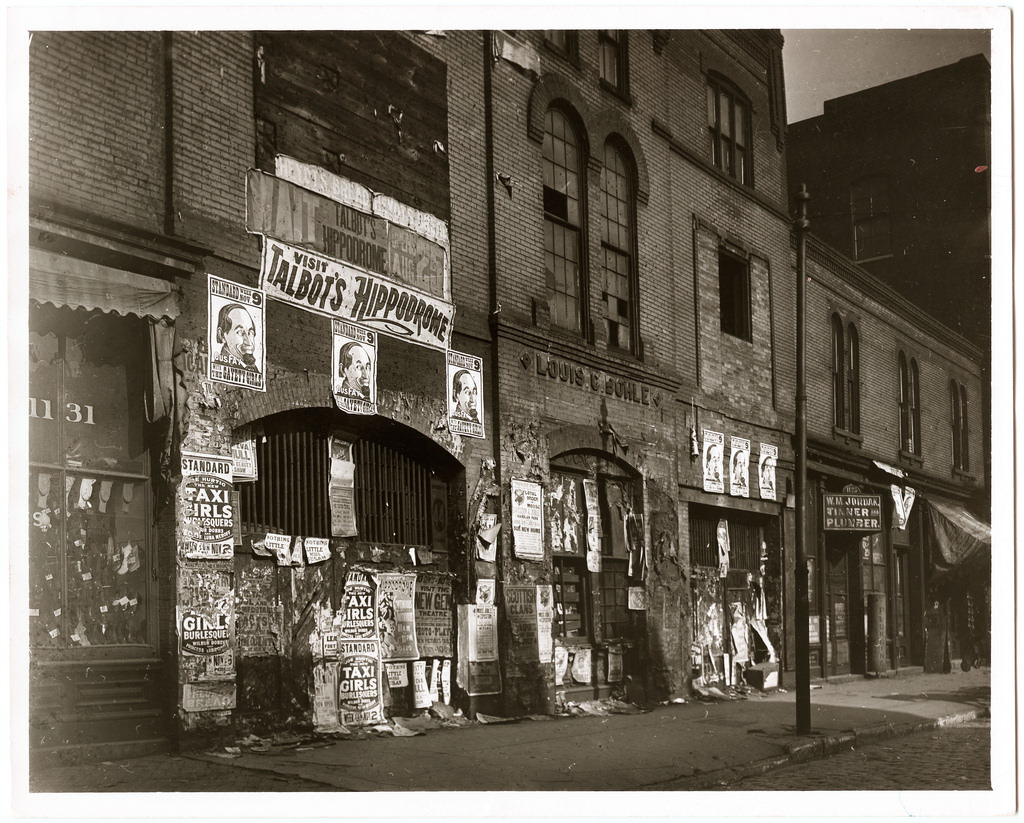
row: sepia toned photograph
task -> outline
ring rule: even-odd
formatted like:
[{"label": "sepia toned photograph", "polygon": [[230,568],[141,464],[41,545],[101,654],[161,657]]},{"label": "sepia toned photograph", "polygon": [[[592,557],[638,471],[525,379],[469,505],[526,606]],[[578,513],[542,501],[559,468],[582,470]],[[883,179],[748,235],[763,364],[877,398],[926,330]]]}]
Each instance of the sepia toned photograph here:
[{"label": "sepia toned photograph", "polygon": [[712,10],[597,7],[567,13],[435,6],[347,15],[343,6],[293,10],[268,5],[246,14],[127,8],[117,16],[24,9],[8,15],[9,71],[10,384],[11,818],[566,819],[1002,817],[1017,808],[1016,677],[1010,214],[1009,8]]}]

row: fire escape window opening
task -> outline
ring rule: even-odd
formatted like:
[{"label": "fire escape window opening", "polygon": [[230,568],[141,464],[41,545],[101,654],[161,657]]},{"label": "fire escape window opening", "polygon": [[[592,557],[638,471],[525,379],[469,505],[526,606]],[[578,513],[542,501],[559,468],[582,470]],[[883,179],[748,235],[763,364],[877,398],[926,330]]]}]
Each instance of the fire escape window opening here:
[{"label": "fire escape window opening", "polygon": [[734,337],[750,342],[752,338],[750,290],[750,272],[749,261],[720,247],[718,258],[719,272],[720,323],[721,331]]}]

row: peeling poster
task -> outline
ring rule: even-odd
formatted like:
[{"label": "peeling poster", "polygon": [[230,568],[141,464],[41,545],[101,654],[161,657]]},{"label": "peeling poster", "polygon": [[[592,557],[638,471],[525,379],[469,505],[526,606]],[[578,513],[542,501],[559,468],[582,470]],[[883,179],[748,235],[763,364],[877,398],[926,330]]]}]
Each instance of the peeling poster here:
[{"label": "peeling poster", "polygon": [[415,595],[416,573],[384,573],[377,576],[378,619],[383,659],[390,661],[415,660],[420,657],[417,642],[415,623]]},{"label": "peeling poster", "polygon": [[331,532],[335,537],[357,536],[354,506],[354,484],[355,468],[352,456],[352,443],[333,436],[329,440],[329,459],[330,463],[329,492],[331,519]]}]

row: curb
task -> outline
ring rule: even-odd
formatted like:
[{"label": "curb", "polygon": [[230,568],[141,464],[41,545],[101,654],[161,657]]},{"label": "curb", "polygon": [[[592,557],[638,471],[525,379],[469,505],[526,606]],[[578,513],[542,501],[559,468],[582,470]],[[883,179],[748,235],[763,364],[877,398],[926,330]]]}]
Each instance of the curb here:
[{"label": "curb", "polygon": [[883,723],[849,731],[791,744],[785,754],[748,763],[725,767],[713,771],[675,778],[642,788],[657,791],[659,785],[672,784],[672,791],[718,788],[786,766],[819,760],[854,747],[858,744],[890,738],[905,736],[922,731],[961,724],[990,716],[988,709],[977,709],[918,722],[897,724]]}]

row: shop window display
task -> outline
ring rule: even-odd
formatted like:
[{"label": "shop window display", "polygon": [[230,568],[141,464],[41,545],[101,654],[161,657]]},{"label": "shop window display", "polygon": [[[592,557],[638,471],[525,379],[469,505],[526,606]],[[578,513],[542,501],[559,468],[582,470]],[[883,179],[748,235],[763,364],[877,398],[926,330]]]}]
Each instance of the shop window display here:
[{"label": "shop window display", "polygon": [[149,599],[148,465],[143,443],[142,357],[146,350],[142,321],[81,311],[56,310],[48,307],[34,309],[31,316],[29,425],[30,639],[33,648],[65,648],[149,643]]}]

